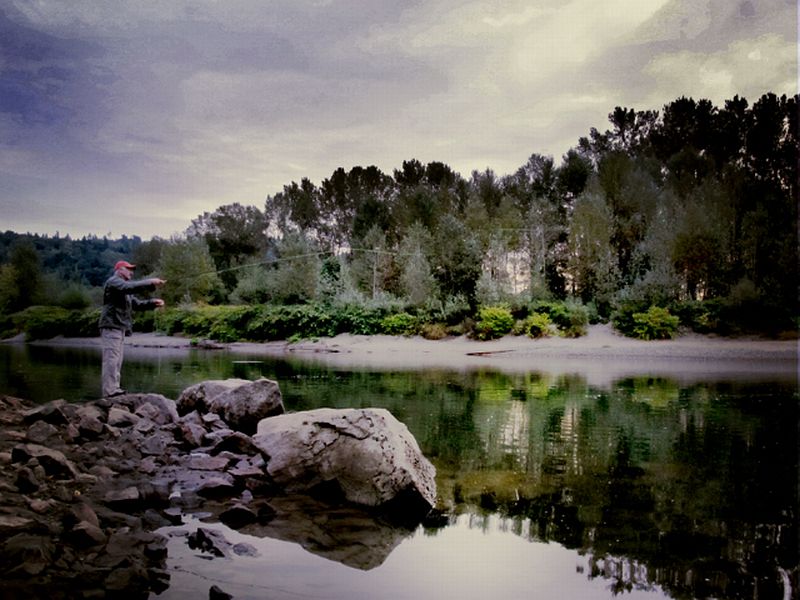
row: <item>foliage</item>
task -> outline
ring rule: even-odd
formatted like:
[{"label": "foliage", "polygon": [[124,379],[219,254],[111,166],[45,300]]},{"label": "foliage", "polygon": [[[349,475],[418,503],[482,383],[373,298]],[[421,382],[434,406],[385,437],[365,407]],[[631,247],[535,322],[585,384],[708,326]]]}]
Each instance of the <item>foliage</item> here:
[{"label": "foliage", "polygon": [[530,310],[534,313],[539,313],[547,316],[552,323],[556,326],[560,334],[566,337],[579,337],[585,334],[590,318],[590,312],[587,306],[575,300],[568,300],[566,301],[539,301],[531,303]]},{"label": "foliage", "polygon": [[25,333],[28,340],[48,339],[59,336],[72,337],[93,337],[99,335],[98,324],[100,311],[96,309],[90,310],[69,310],[61,307],[43,306],[31,306],[22,311],[12,314],[9,319],[12,326],[4,335],[12,335],[18,333]]},{"label": "foliage", "polygon": [[[716,107],[710,100],[681,97],[654,111],[617,106],[608,114],[609,130],[593,130],[557,161],[535,153],[513,175],[499,176],[489,168],[463,177],[442,163],[407,160],[390,176],[374,166],[338,168],[318,185],[305,178],[266,200],[264,209],[231,203],[193,219],[185,240],[84,238],[0,233],[0,314],[7,315],[32,304],[49,303],[79,308],[86,300],[79,288],[97,305],[96,291],[108,276],[115,261],[124,258],[140,263],[140,275],[158,270],[169,282],[162,292],[171,306],[185,299],[212,304],[323,304],[339,330],[352,318],[358,330],[379,330],[379,320],[397,308],[367,304],[397,297],[424,323],[443,323],[448,332],[470,332],[479,307],[514,302],[524,284],[526,300],[564,300],[572,296],[594,309],[593,318],[612,318],[622,330],[633,332],[633,315],[655,305],[678,309],[682,323],[698,331],[780,333],[797,319],[798,261],[798,98],[765,93],[752,104],[738,95]],[[544,311],[565,335],[580,334],[580,323],[561,324],[557,311]],[[41,282],[58,291],[74,283],[71,294],[51,293]]]},{"label": "foliage", "polygon": [[448,337],[448,332],[446,326],[441,323],[423,323],[419,329],[419,333],[423,338],[431,340],[440,340]]},{"label": "foliage", "polygon": [[415,335],[419,328],[419,323],[417,318],[405,312],[388,315],[381,320],[381,328],[382,332],[388,335],[399,335],[406,336]]},{"label": "foliage", "polygon": [[523,320],[516,324],[514,329],[515,333],[533,338],[538,338],[550,336],[554,332],[555,326],[551,321],[549,315],[545,313],[534,312]]},{"label": "foliage", "polygon": [[632,315],[633,325],[633,335],[638,338],[646,340],[663,339],[669,339],[676,335],[679,322],[678,316],[671,315],[667,309],[656,306],[652,306],[645,312],[637,312]]},{"label": "foliage", "polygon": [[201,239],[176,239],[163,250],[158,267],[161,277],[167,282],[160,292],[162,298],[169,304],[180,302],[206,302],[218,297],[221,292],[221,283],[218,277],[206,243]]},{"label": "foliage", "polygon": [[484,340],[488,340],[501,337],[511,332],[514,325],[514,318],[510,310],[507,306],[499,305],[494,306],[484,306],[479,309],[477,321],[473,334],[477,339]]}]

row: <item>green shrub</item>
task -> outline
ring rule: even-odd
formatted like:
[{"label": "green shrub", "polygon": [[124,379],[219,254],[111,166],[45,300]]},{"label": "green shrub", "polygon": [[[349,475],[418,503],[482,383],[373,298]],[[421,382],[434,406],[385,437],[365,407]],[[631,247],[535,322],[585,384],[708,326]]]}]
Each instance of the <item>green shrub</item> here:
[{"label": "green shrub", "polygon": [[17,331],[25,332],[28,340],[49,339],[60,335],[64,335],[66,324],[71,314],[67,309],[51,306],[31,306],[13,315],[12,320]]},{"label": "green shrub", "polygon": [[418,319],[407,313],[403,312],[385,316],[381,321],[381,328],[382,332],[388,335],[399,335],[406,336],[415,335],[419,328]]},{"label": "green shrub", "polygon": [[481,340],[487,340],[501,337],[511,332],[514,325],[514,318],[509,308],[502,305],[480,307],[478,314],[478,319],[473,332],[473,336]]},{"label": "green shrub", "polygon": [[579,337],[585,335],[590,319],[590,309],[579,301],[571,300],[565,301],[538,301],[533,303],[530,308],[532,314],[543,314],[548,316],[550,320],[558,329],[561,335],[568,337]]},{"label": "green shrub", "polygon": [[522,321],[520,323],[517,329],[517,333],[526,335],[532,338],[548,337],[553,331],[554,327],[548,314],[535,312]]},{"label": "green shrub", "polygon": [[423,338],[431,340],[440,340],[446,338],[448,334],[447,326],[442,323],[425,323],[420,328],[420,334]]},{"label": "green shrub", "polygon": [[656,306],[652,306],[645,312],[634,313],[633,316],[634,325],[633,330],[635,337],[646,340],[661,339],[668,339],[674,337],[677,332],[679,321],[678,317],[670,314],[668,310],[664,308]]},{"label": "green shrub", "polygon": [[82,310],[88,308],[91,304],[91,298],[87,288],[78,284],[72,283],[67,285],[60,293],[58,297],[58,303],[61,307],[72,310]]}]

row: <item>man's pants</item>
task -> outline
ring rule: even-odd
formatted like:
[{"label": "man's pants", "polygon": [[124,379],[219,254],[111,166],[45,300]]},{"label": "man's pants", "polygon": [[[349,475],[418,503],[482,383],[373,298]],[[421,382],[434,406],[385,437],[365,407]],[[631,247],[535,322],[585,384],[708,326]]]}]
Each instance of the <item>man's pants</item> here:
[{"label": "man's pants", "polygon": [[120,377],[123,358],[123,350],[125,334],[122,330],[107,328],[101,328],[102,352],[102,373],[101,377],[102,387],[102,396],[107,397],[122,391],[120,387]]}]

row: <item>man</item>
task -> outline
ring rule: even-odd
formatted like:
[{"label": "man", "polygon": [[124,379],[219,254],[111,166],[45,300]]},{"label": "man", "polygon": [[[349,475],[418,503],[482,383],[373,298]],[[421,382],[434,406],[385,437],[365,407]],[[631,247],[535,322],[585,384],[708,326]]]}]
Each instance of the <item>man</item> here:
[{"label": "man", "polygon": [[120,377],[123,358],[124,336],[132,334],[132,311],[152,309],[164,306],[164,301],[160,299],[143,300],[136,297],[134,293],[152,291],[164,284],[165,280],[155,278],[132,281],[134,265],[126,261],[118,261],[115,265],[113,274],[106,282],[104,288],[104,303],[99,322],[102,344],[102,397],[113,397],[126,393],[120,387]]}]

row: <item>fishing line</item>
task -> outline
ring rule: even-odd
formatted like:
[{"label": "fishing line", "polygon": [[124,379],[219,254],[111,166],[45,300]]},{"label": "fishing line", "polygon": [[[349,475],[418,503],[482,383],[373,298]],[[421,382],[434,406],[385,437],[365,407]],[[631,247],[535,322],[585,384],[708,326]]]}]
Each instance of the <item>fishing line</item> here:
[{"label": "fishing line", "polygon": [[[220,269],[207,271],[175,277],[171,277],[169,281],[190,281],[205,276],[218,274],[235,271],[252,267],[272,265],[287,261],[295,260],[326,255],[335,255],[335,251],[321,251],[276,258]],[[402,253],[388,250],[364,248],[351,248],[349,252],[359,252],[381,254],[396,256],[414,256],[414,253]]]}]

